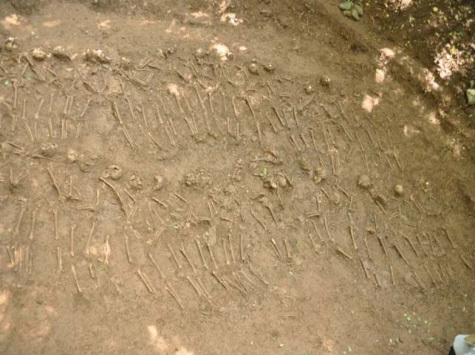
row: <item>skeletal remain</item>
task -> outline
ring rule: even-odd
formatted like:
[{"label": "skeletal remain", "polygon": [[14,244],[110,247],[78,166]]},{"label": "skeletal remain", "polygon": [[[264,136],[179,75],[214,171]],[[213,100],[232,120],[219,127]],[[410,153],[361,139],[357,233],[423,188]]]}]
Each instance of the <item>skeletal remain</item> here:
[{"label": "skeletal remain", "polygon": [[378,240],[381,246],[381,248],[382,248],[386,258],[388,258],[388,253],[385,245],[383,240],[381,236],[377,235]]},{"label": "skeletal remain", "polygon": [[15,265],[15,261],[13,256],[12,253],[10,246],[6,246],[6,249],[9,257],[10,263],[10,265],[14,266]]},{"label": "skeletal remain", "polygon": [[329,227],[328,226],[326,217],[323,218],[325,228],[329,239],[330,241],[334,242],[334,240],[329,230]]},{"label": "skeletal remain", "polygon": [[226,265],[230,265],[230,261],[229,259],[227,250],[226,245],[226,240],[224,239],[222,239],[222,243],[225,256],[225,259]]},{"label": "skeletal remain", "polygon": [[54,221],[55,239],[55,240],[59,240],[58,222],[58,210],[56,209],[53,210]]},{"label": "skeletal remain", "polygon": [[20,228],[22,224],[22,222],[25,212],[27,208],[26,204],[24,202],[22,203],[21,204],[21,208],[17,222],[14,229],[13,236],[14,238],[18,236],[20,232]]},{"label": "skeletal remain", "polygon": [[411,247],[414,252],[419,259],[420,256],[412,241],[406,236],[404,236],[404,238],[408,243]]},{"label": "skeletal remain", "polygon": [[425,270],[429,276],[431,280],[432,284],[434,284],[435,286],[436,282],[432,274],[427,266],[428,265],[423,265],[423,266]]},{"label": "skeletal remain", "polygon": [[74,265],[71,265],[71,270],[73,274],[74,278],[78,293],[82,294],[83,291],[82,290],[79,284],[76,271]]},{"label": "skeletal remain", "polygon": [[115,116],[119,122],[122,128],[122,130],[127,141],[133,150],[134,148],[134,146],[129,134],[123,122],[119,112],[118,109],[117,104],[114,100],[113,104],[113,108],[115,113]]},{"label": "skeletal remain", "polygon": [[179,194],[175,192],[174,195],[187,204],[190,205],[190,202],[183,197]]},{"label": "skeletal remain", "polygon": [[212,275],[218,282],[219,283],[227,290],[229,289],[227,283],[228,282],[226,282],[220,278],[218,274],[213,270],[211,273]]},{"label": "skeletal remain", "polygon": [[244,263],[245,261],[244,252],[243,239],[242,232],[240,235],[240,252],[241,262]]},{"label": "skeletal remain", "polygon": [[38,208],[35,208],[32,213],[32,219],[30,232],[29,237],[30,240],[33,240],[34,238],[34,233],[36,221],[36,217]]},{"label": "skeletal remain", "polygon": [[195,242],[197,246],[200,256],[202,263],[204,268],[208,270],[208,266],[204,257],[201,246],[200,242],[196,239],[195,238]]},{"label": "skeletal remain", "polygon": [[353,229],[351,225],[349,226],[350,234],[352,239],[353,245],[355,250],[358,250],[358,246],[357,246],[355,237]]},{"label": "skeletal remain", "polygon": [[139,269],[137,269],[137,273],[149,292],[153,294],[156,292],[150,280],[146,274],[142,271]]},{"label": "skeletal remain", "polygon": [[416,272],[417,271],[413,271],[413,277],[416,282],[421,288],[422,289],[423,289],[424,291],[425,287],[422,281]]},{"label": "skeletal remain", "polygon": [[254,210],[250,209],[250,213],[259,223],[263,228],[266,232],[267,230],[267,229],[265,225],[258,217],[253,211]]},{"label": "skeletal remain", "polygon": [[393,246],[397,252],[398,254],[404,261],[410,268],[411,266],[410,264],[403,254],[400,248],[395,244]]},{"label": "skeletal remain", "polygon": [[246,294],[248,293],[248,289],[245,287],[244,283],[240,280],[239,276],[236,272],[232,272],[232,276],[233,275],[235,279],[237,284],[242,291]]},{"label": "skeletal remain", "polygon": [[115,187],[110,183],[108,181],[101,177],[99,177],[99,180],[103,182],[105,184],[112,189],[116,196],[119,201],[120,205],[120,206],[122,210],[128,219],[128,214],[127,212],[126,205],[122,198]]},{"label": "skeletal remain", "polygon": [[76,224],[72,224],[70,230],[70,254],[73,258],[75,256],[74,251],[74,233],[76,228]]},{"label": "skeletal remain", "polygon": [[368,258],[371,260],[373,260],[370,251],[367,241],[367,238],[364,238],[364,241],[367,253],[368,253]]},{"label": "skeletal remain", "polygon": [[62,269],[62,251],[60,247],[57,247],[57,252],[58,268],[58,274],[61,273]]},{"label": "skeletal remain", "polygon": [[445,231],[447,238],[449,241],[452,247],[452,249],[456,249],[456,246],[447,229],[443,227],[442,229]]},{"label": "skeletal remain", "polygon": [[195,267],[192,262],[188,255],[187,254],[184,248],[184,246],[182,246],[180,250],[183,255],[189,264],[193,271],[193,273],[196,273],[196,271]]},{"label": "skeletal remain", "polygon": [[270,241],[272,244],[277,255],[279,259],[283,260],[284,259],[280,250],[276,242],[272,237],[270,240]]},{"label": "skeletal remain", "polygon": [[336,251],[342,255],[349,260],[352,260],[352,257],[347,253],[339,247],[337,247]]},{"label": "skeletal remain", "polygon": [[421,246],[421,248],[423,251],[426,257],[427,255],[428,257],[428,254],[425,248],[423,243],[422,242],[421,238],[418,234],[416,237],[418,241]]},{"label": "skeletal remain", "polygon": [[308,234],[310,240],[315,253],[318,254],[319,254],[317,247],[311,233]]},{"label": "skeletal remain", "polygon": [[286,251],[287,259],[290,260],[292,259],[290,252],[290,247],[286,238],[284,238],[284,244]]},{"label": "skeletal remain", "polygon": [[253,268],[251,264],[249,264],[249,268],[250,272],[264,284],[267,286],[269,285],[269,281],[268,283],[265,278],[255,269]]},{"label": "skeletal remain", "polygon": [[133,263],[129,246],[129,240],[127,235],[125,233],[124,235],[125,245],[126,249],[126,253],[128,261],[130,264],[134,264]]},{"label": "skeletal remain", "polygon": [[301,150],[293,134],[290,134],[289,137],[289,139],[292,145],[293,145],[297,152],[301,152]]},{"label": "skeletal remain", "polygon": [[88,266],[89,272],[92,279],[95,280],[97,279],[97,271],[94,264],[92,263],[94,262],[90,262]]},{"label": "skeletal remain", "polygon": [[178,260],[178,259],[173,249],[170,244],[167,244],[167,246],[172,256],[172,257],[178,268],[179,269],[183,268],[182,267]]},{"label": "skeletal remain", "polygon": [[462,255],[461,254],[461,258],[463,262],[467,267],[470,270],[472,270],[472,267],[468,260]]},{"label": "skeletal remain", "polygon": [[90,245],[95,228],[95,223],[96,222],[92,221],[92,224],[87,241],[86,246],[85,254],[88,255],[90,254]]},{"label": "skeletal remain", "polygon": [[62,194],[56,180],[52,170],[51,167],[48,167],[46,168],[51,179],[54,187],[58,194],[58,198],[59,196],[61,199]]},{"label": "skeletal remain", "polygon": [[191,276],[186,276],[187,279],[192,286],[196,293],[197,293],[198,297],[202,297],[204,296],[199,287],[190,277]]},{"label": "skeletal remain", "polygon": [[181,299],[175,291],[170,283],[167,283],[165,287],[166,289],[175,300],[178,304],[181,309],[184,309],[183,303]]},{"label": "skeletal remain", "polygon": [[374,272],[374,276],[378,287],[381,288],[381,286],[382,286],[378,276],[376,272]]},{"label": "skeletal remain", "polygon": [[231,236],[232,235],[228,234],[228,240],[229,248],[231,253],[231,257],[234,264],[236,263],[236,261],[234,251],[232,245]]},{"label": "skeletal remain", "polygon": [[210,245],[208,242],[209,241],[206,241],[206,245],[209,253],[210,255],[215,269],[218,269],[218,265],[217,264],[213,253]]}]

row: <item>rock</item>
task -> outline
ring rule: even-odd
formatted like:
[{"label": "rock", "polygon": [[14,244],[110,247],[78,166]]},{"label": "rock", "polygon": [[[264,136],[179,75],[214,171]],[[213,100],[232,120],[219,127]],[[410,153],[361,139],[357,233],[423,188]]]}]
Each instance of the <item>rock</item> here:
[{"label": "rock", "polygon": [[310,94],[314,92],[314,87],[310,84],[309,84],[305,86],[305,92],[306,94]]},{"label": "rock", "polygon": [[43,61],[47,56],[46,52],[43,49],[39,48],[34,48],[32,51],[32,55],[33,59],[40,61]]},{"label": "rock", "polygon": [[360,176],[358,180],[358,186],[364,189],[369,189],[372,185],[371,181],[369,177],[370,176],[364,175],[360,175]]},{"label": "rock", "polygon": [[404,190],[402,185],[399,184],[395,186],[394,191],[397,196],[401,196],[404,195]]}]

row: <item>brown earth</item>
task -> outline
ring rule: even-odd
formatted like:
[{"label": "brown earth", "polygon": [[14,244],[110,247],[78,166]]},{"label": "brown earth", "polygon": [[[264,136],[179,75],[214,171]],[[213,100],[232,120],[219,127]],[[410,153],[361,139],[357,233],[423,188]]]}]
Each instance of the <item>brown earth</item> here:
[{"label": "brown earth", "polygon": [[[417,78],[425,66],[375,32],[368,16],[358,23],[342,16],[335,1],[288,2],[147,2],[42,2],[40,7],[29,1],[1,4],[1,44],[14,35],[18,48],[2,48],[1,65],[1,323],[0,348],[6,353],[447,353],[454,335],[475,330],[474,276],[475,184],[470,136],[459,130],[446,131],[438,102],[421,91]],[[49,56],[43,61],[34,61],[32,49],[40,46],[47,54],[60,44],[71,58]],[[107,64],[84,59],[86,50],[102,49],[108,58],[98,57]]]}]

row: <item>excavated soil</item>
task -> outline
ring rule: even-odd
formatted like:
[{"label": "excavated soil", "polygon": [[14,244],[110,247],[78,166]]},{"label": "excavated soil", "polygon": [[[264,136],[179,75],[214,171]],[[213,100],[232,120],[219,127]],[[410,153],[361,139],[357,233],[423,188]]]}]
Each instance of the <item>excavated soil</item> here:
[{"label": "excavated soil", "polygon": [[[97,6],[74,2],[46,2],[26,14],[2,2],[1,23],[2,45],[10,35],[17,39],[13,50],[1,49],[1,352],[12,353],[447,353],[454,335],[473,331],[475,326],[474,279],[475,186],[473,161],[466,158],[471,147],[460,143],[460,137],[442,130],[436,109],[410,81],[399,75],[407,54],[388,46],[384,38],[369,31],[366,17],[359,23],[342,16],[335,1],[286,2],[168,2],[129,6],[99,1]],[[48,56],[35,61],[32,50],[40,46]],[[62,56],[51,55],[55,46],[63,46]]]}]

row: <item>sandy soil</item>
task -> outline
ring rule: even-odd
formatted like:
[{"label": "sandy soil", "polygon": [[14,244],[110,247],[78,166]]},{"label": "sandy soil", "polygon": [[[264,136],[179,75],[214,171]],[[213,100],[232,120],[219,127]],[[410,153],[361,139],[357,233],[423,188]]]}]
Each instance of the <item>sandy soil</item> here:
[{"label": "sandy soil", "polygon": [[[335,1],[288,2],[168,2],[126,7],[100,2],[100,6],[72,2],[46,3],[26,16],[4,2],[1,7],[1,225],[1,353],[447,353],[454,335],[475,330],[474,275],[475,187],[473,162],[466,158],[472,147],[460,143],[458,135],[443,132],[436,108],[401,72],[416,70],[418,63],[369,30],[367,18],[358,23],[342,16]],[[16,37],[16,48],[7,52],[5,42],[10,35]],[[32,50],[40,46],[48,56],[36,61]],[[51,55],[57,45],[65,51]]]}]

